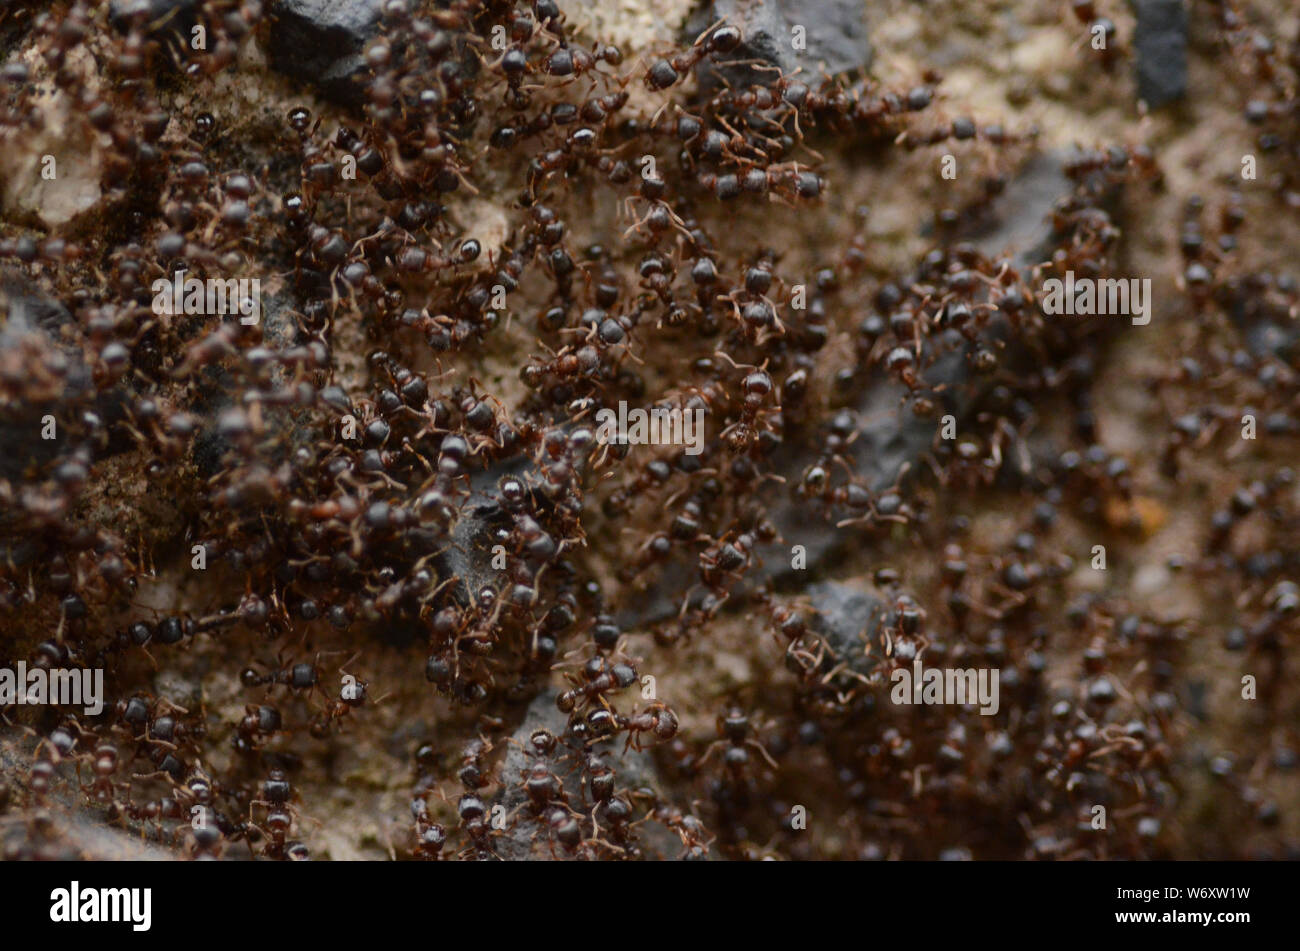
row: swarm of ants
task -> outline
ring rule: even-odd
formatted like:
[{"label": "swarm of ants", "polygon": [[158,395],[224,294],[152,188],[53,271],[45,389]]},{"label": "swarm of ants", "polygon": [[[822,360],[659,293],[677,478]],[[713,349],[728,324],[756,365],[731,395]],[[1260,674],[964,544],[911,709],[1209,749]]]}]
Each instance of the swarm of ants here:
[{"label": "swarm of ants", "polygon": [[[553,0],[382,0],[347,103],[267,77],[261,49],[278,25],[275,0],[197,0],[179,31],[151,3],[19,2],[1,13],[0,148],[20,153],[62,107],[65,140],[96,143],[96,207],[64,224],[15,213],[0,220],[0,665],[105,670],[103,713],[62,706],[0,708],[0,853],[6,859],[97,855],[90,826],[186,858],[1043,858],[1270,857],[1295,852],[1296,691],[1285,680],[1300,610],[1297,478],[1285,461],[1299,438],[1295,278],[1253,268],[1237,248],[1250,219],[1235,188],[1183,196],[1177,344],[1140,383],[1155,411],[1143,465],[1106,447],[1093,404],[1121,332],[1115,324],[1050,321],[1038,306],[1044,276],[1116,274],[1151,195],[1167,189],[1157,152],[1142,142],[1095,143],[1068,159],[1042,247],[993,248],[972,238],[1035,145],[1034,129],[947,113],[937,71],[897,88],[861,74],[755,72],[753,84],[697,80],[744,41],[742,25],[719,21],[675,48],[628,51],[583,33]],[[1234,3],[1214,2],[1212,22],[1257,140],[1264,189],[1295,208],[1300,41],[1268,36]],[[927,250],[893,271],[836,195],[859,168],[948,152],[994,171],[926,212]],[[1152,497],[1210,507],[1167,572],[1196,581],[1228,614],[1150,612],[1124,590],[1074,584],[1097,542],[1117,564],[1152,531]],[[1000,711],[890,704],[890,671],[925,664],[1001,671]],[[619,403],[705,413],[703,451],[601,441],[594,419]],[[205,280],[261,279],[261,315],[159,313],[153,286],[179,272]],[[1230,746],[1207,733],[1197,692],[1209,644],[1259,682]],[[878,474],[864,432],[934,431],[907,463]],[[873,609],[844,625],[811,579],[866,592]],[[789,566],[796,529],[836,540],[809,568]],[[1071,30],[1112,21],[1092,2],[1062,5]],[[239,81],[267,82],[273,109],[237,106]],[[1237,438],[1244,412],[1254,416],[1267,452]],[[1190,802],[1212,828],[1189,835]],[[960,438],[937,436],[951,412]],[[797,248],[796,229],[827,240]],[[344,850],[349,825],[369,830]]]}]

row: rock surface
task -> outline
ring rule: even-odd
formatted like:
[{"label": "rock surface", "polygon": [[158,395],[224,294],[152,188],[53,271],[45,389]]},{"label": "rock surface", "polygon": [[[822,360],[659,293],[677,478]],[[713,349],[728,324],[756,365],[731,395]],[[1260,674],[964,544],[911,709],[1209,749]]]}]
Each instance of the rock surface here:
[{"label": "rock surface", "polygon": [[[60,769],[63,781],[55,781],[49,801],[61,807],[44,810],[39,821],[27,821],[17,809],[6,813],[0,807],[0,860],[83,861],[155,861],[174,860],[174,853],[142,840],[139,830],[118,828],[106,824],[94,810],[71,808],[81,793],[74,793],[75,775],[66,763]],[[16,730],[0,730],[0,795],[12,795],[12,791],[26,784],[29,759],[18,752],[17,745],[26,741]]]},{"label": "rock surface", "polygon": [[871,635],[887,613],[884,602],[875,592],[839,582],[821,582],[809,586],[805,591],[817,614],[815,626],[835,656],[835,663],[846,663],[851,671],[864,676],[869,675],[877,664],[871,655]]},{"label": "rock surface", "polygon": [[715,83],[721,78],[734,85],[769,84],[781,74],[789,75],[800,68],[807,77],[818,78],[823,72],[831,76],[870,65],[872,50],[863,16],[866,5],[860,0],[716,0],[690,21],[688,29],[695,30],[690,39],[721,19],[740,29],[743,37],[740,47],[732,53],[717,58],[715,69],[701,70],[702,78]]},{"label": "rock surface", "polygon": [[1183,0],[1131,0],[1137,20],[1135,36],[1137,81],[1139,97],[1153,110],[1184,97],[1187,84],[1187,13]]},{"label": "rock surface", "polygon": [[368,42],[378,35],[381,23],[381,0],[276,0],[269,8],[271,24],[269,39],[270,61],[272,68],[291,77],[314,85],[325,98],[347,104],[356,104],[362,101],[362,92],[357,80],[365,71],[363,52]]},{"label": "rock surface", "polygon": [[[568,717],[556,707],[557,690],[552,688],[537,695],[530,704],[522,722],[512,735],[501,772],[504,788],[497,801],[512,817],[508,828],[493,840],[493,850],[503,860],[573,858],[559,845],[552,842],[544,819],[534,816],[523,782],[524,774],[538,758],[531,751],[530,738],[535,731],[544,728],[560,739],[555,754],[546,761],[562,785],[569,806],[583,817],[584,834],[589,834],[592,809],[591,795],[584,787],[581,765],[585,753],[578,742],[565,734]],[[657,799],[662,799],[661,786],[649,751],[623,750],[621,737],[617,742],[592,743],[589,749],[600,754],[614,771],[616,788],[644,791]],[[637,844],[649,859],[675,859],[683,850],[680,838],[669,828],[652,818],[637,826]]]}]

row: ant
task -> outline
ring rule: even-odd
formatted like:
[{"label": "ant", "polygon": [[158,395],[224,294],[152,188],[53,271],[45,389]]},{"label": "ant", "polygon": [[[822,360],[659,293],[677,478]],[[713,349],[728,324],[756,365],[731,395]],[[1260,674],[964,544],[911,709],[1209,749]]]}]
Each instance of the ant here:
[{"label": "ant", "polygon": [[717,718],[717,727],[720,738],[709,745],[704,753],[697,761],[697,766],[702,766],[716,751],[723,750],[723,761],[732,775],[739,776],[749,763],[748,749],[755,749],[773,769],[779,769],[778,765],[762,744],[751,732],[754,728],[749,717],[740,707],[733,706]]},{"label": "ant", "polygon": [[624,752],[630,747],[638,752],[642,750],[641,737],[646,734],[653,734],[654,739],[660,742],[670,741],[677,735],[679,728],[679,721],[675,713],[661,702],[656,701],[645,709],[629,716],[616,718],[619,728],[627,731]]}]

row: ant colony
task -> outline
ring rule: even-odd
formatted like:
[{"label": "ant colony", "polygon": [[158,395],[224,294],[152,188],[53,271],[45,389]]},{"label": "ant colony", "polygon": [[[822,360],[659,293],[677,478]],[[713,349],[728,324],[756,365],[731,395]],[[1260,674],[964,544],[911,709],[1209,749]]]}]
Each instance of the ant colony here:
[{"label": "ant colony", "polygon": [[[1295,276],[1298,135],[1295,26],[1274,4],[1198,3],[1198,43],[1115,0],[1009,1],[994,19],[979,10],[809,2],[800,24],[770,14],[783,4],[698,0],[635,10],[573,0],[65,0],[0,9],[0,744],[0,850],[5,858],[534,859],[974,859],[1278,857],[1294,849],[1296,649],[1300,289]],[[86,689],[19,697],[4,672]],[[1220,78],[1184,110],[1188,59]]]}]

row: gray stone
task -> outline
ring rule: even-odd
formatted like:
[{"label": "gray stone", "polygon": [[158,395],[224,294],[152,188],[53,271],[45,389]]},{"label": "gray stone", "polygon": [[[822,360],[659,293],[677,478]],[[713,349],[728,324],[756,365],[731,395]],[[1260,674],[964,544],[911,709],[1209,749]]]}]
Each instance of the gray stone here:
[{"label": "gray stone", "polygon": [[817,614],[813,627],[819,633],[834,656],[834,664],[845,663],[852,672],[867,677],[877,665],[870,652],[872,635],[887,618],[888,610],[883,599],[872,589],[831,581],[809,585],[805,592]]},{"label": "gray stone", "polygon": [[[555,706],[559,690],[551,688],[539,693],[531,702],[520,725],[512,735],[500,773],[502,787],[495,804],[502,805],[512,817],[507,828],[492,838],[492,849],[502,860],[565,860],[571,857],[557,843],[551,849],[551,836],[544,817],[534,816],[523,782],[524,773],[536,760],[529,739],[537,729],[547,729],[560,741],[547,763],[560,781],[569,806],[583,817],[584,833],[589,831],[593,804],[582,782],[582,760],[587,753],[579,742],[566,735],[568,717]],[[600,753],[615,773],[616,789],[648,790],[656,799],[663,800],[662,787],[649,751],[623,750],[624,741],[621,735],[614,740],[589,744],[589,750]],[[637,842],[647,859],[670,859],[679,858],[684,848],[676,832],[652,818],[637,826]]]},{"label": "gray stone", "polygon": [[491,563],[495,530],[502,527],[509,528],[512,520],[498,500],[497,488],[502,478],[512,476],[520,480],[541,503],[539,511],[546,509],[545,497],[537,491],[542,479],[531,460],[518,455],[486,469],[477,470],[470,477],[470,494],[460,505],[445,546],[433,560],[441,579],[451,578],[456,579],[450,593],[460,604],[467,604],[485,587],[499,589],[502,575]]},{"label": "gray stone", "polygon": [[455,578],[452,596],[462,604],[467,604],[483,587],[498,588],[501,573],[491,566],[492,548],[496,542],[492,533],[498,526],[508,526],[509,518],[494,497],[484,492],[475,492],[462,504],[451,530],[447,546],[433,561],[440,578]]},{"label": "gray stone", "polygon": [[[10,809],[0,813],[0,858],[11,859],[59,861],[159,861],[175,859],[175,855],[164,848],[145,841],[146,827],[128,820],[124,829],[109,825],[103,811],[86,805],[71,763],[65,762],[58,767],[57,776],[46,799],[48,807],[42,811],[47,821],[33,823],[26,809]],[[0,729],[0,785],[7,785],[12,793],[26,786],[32,760],[29,737],[16,729]]]},{"label": "gray stone", "polygon": [[346,104],[360,104],[364,94],[358,80],[365,74],[364,49],[380,30],[382,0],[275,0],[270,7],[269,53],[272,68],[293,78],[312,84],[325,98]]},{"label": "gray stone", "polygon": [[1031,266],[1049,258],[1053,233],[1049,218],[1057,200],[1071,193],[1073,185],[1062,169],[1071,156],[1066,151],[1035,155],[1019,169],[1014,179],[993,204],[991,213],[972,236],[973,242],[982,253],[989,256],[1011,254],[1020,266]]},{"label": "gray stone", "polygon": [[[832,76],[870,65],[872,50],[863,16],[865,8],[864,0],[715,0],[689,22],[688,31],[692,40],[713,23],[722,20],[740,29],[743,41],[735,52],[713,58],[714,65],[703,67],[700,74],[706,85],[715,84],[719,76],[732,85],[769,84],[778,77],[777,69],[786,76],[801,68],[807,82],[819,79],[822,73]],[[804,27],[804,49],[794,49],[794,28]]]},{"label": "gray stone", "polygon": [[1188,26],[1186,9],[1183,0],[1130,0],[1136,17],[1135,37],[1136,67],[1139,97],[1152,109],[1157,109],[1184,96],[1186,92],[1188,70],[1187,61]]}]

